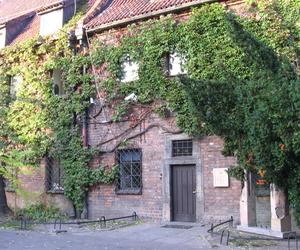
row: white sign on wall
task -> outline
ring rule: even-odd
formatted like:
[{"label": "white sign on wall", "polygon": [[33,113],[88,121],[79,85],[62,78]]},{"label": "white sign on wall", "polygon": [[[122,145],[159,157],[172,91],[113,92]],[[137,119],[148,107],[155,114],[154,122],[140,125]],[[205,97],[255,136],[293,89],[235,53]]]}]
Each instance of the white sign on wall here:
[{"label": "white sign on wall", "polygon": [[229,180],[228,171],[227,173],[228,168],[214,168],[213,171],[213,179],[214,187],[229,187]]}]

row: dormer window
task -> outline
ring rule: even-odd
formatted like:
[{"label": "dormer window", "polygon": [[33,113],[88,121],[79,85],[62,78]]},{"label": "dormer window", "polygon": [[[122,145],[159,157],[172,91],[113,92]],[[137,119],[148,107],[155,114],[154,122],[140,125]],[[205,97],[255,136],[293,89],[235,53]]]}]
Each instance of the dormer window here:
[{"label": "dormer window", "polygon": [[63,8],[59,9],[53,10],[52,11],[44,13],[40,13],[40,35],[43,36],[51,35],[57,32],[62,28],[63,24]]},{"label": "dormer window", "polygon": [[127,55],[124,59],[121,65],[122,73],[121,83],[122,81],[123,83],[135,81],[139,79],[139,77],[138,73],[139,67],[138,63],[133,61],[129,55]]},{"label": "dormer window", "polygon": [[6,45],[6,28],[5,26],[1,26],[0,24],[0,49],[5,47]]},{"label": "dormer window", "polygon": [[169,76],[174,76],[187,74],[186,66],[187,62],[187,58],[185,56],[181,55],[176,52],[169,54],[168,63],[168,70]]},{"label": "dormer window", "polygon": [[62,78],[62,71],[58,69],[54,69],[52,73],[53,89],[53,94],[59,96],[61,96],[65,94],[63,81]]},{"label": "dormer window", "polygon": [[12,99],[16,99],[17,97],[18,91],[20,90],[20,86],[23,80],[22,77],[23,76],[17,75],[10,78],[10,95]]}]

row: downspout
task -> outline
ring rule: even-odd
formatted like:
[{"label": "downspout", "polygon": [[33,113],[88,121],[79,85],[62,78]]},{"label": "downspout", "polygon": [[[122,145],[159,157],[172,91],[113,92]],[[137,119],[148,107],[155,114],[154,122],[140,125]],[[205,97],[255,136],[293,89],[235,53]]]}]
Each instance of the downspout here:
[{"label": "downspout", "polygon": [[[86,107],[83,113],[82,124],[82,137],[83,147],[87,148],[88,146],[88,110]],[[85,66],[83,66],[83,74],[86,74],[87,72],[87,67]],[[84,49],[85,51],[85,48]]]},{"label": "downspout", "polygon": [[[82,144],[84,148],[88,148],[88,108],[85,108],[82,115]],[[83,54],[86,54],[87,48],[87,44],[85,43],[84,30],[82,26],[83,25],[78,25],[75,31],[75,35],[78,42],[79,40],[79,48],[83,50]],[[82,212],[80,216],[83,220],[88,218],[88,191],[86,191],[85,194],[84,203],[84,207]],[[82,69],[82,73],[84,76],[87,72],[87,67],[85,64]]]}]

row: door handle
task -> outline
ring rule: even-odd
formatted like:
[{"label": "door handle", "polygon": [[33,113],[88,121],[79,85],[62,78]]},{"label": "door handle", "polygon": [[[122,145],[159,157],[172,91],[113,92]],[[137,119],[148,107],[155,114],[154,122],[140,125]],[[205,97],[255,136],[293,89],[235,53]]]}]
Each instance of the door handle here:
[{"label": "door handle", "polygon": [[198,192],[195,190],[191,193],[196,194]]}]

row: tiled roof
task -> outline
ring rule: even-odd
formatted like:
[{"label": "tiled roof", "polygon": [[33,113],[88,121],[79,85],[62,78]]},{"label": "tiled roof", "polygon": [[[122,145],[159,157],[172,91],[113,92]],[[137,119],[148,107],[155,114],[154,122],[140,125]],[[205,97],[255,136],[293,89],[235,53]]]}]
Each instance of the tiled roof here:
[{"label": "tiled roof", "polygon": [[7,45],[15,44],[26,40],[35,36],[39,34],[40,24],[40,17],[37,13],[41,11],[45,11],[49,9],[54,8],[62,4],[72,3],[75,0],[0,0],[0,26],[5,23],[14,25],[18,27],[22,26],[24,28],[16,34],[11,34],[10,39],[7,41]]},{"label": "tiled roof", "polygon": [[3,0],[1,1],[0,2],[0,23],[4,23],[8,21],[27,14],[28,13],[32,12],[42,7],[49,6],[57,3],[64,2],[64,0]]},{"label": "tiled roof", "polygon": [[185,5],[194,4],[199,4],[208,1],[202,0],[107,0],[107,2],[98,15],[84,26],[88,29],[100,28],[116,22],[126,21],[136,17],[157,12],[160,11],[167,11],[171,9],[175,9],[181,7]]}]

